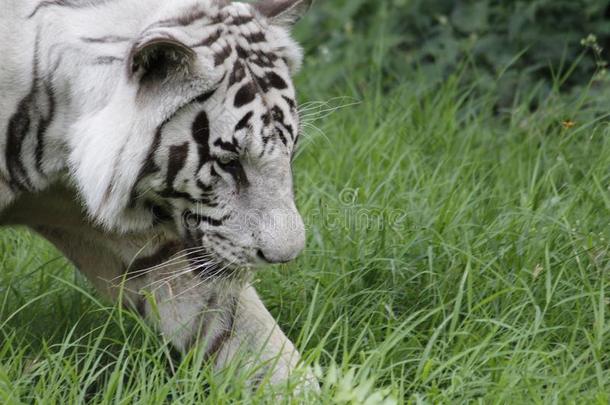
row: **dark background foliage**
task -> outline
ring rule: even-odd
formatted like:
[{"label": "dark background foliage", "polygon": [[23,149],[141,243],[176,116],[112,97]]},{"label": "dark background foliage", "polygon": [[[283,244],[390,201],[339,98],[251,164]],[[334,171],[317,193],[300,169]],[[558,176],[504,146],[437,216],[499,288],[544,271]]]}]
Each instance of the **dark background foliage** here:
[{"label": "dark background foliage", "polygon": [[[341,85],[340,78],[370,65],[376,69],[382,68],[385,87],[405,79],[406,67],[415,67],[432,83],[444,80],[449,75],[468,65],[467,75],[483,87],[494,84],[500,106],[510,105],[518,93],[535,91],[541,97],[555,86],[565,92],[572,91],[590,83],[595,74],[603,70],[607,53],[596,54],[592,47],[594,41],[601,48],[610,49],[610,2],[605,0],[550,0],[516,1],[481,0],[473,1],[434,0],[317,0],[310,16],[300,27],[299,35],[306,47],[309,58],[326,67],[334,67],[336,74],[327,76],[318,85],[326,89],[334,84]],[[581,42],[592,33],[596,38],[587,48]],[[351,46],[354,42],[362,45],[357,49]]]}]

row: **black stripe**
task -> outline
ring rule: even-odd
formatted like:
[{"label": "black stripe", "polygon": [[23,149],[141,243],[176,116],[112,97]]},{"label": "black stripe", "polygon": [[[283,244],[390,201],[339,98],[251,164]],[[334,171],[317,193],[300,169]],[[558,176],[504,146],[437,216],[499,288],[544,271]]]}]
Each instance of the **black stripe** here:
[{"label": "black stripe", "polygon": [[253,116],[253,112],[251,111],[245,115],[237,124],[235,127],[234,131],[237,132],[246,128],[250,126],[250,120]]},{"label": "black stripe", "polygon": [[232,24],[237,26],[246,24],[254,20],[253,16],[237,16],[239,17],[234,17],[231,22]]},{"label": "black stripe", "polygon": [[99,65],[105,65],[123,62],[123,59],[115,56],[99,56],[94,59],[93,63]]},{"label": "black stripe", "polygon": [[179,191],[172,188],[172,189],[167,188],[159,193],[158,195],[163,198],[168,199],[186,200],[187,201],[193,204],[195,204],[199,202],[200,201],[194,198],[188,193]]},{"label": "black stripe", "polygon": [[271,87],[275,88],[279,90],[283,90],[287,88],[288,86],[284,80],[277,74],[274,72],[268,72],[266,76],[267,81]]},{"label": "black stripe", "polygon": [[191,128],[192,136],[196,143],[197,143],[199,160],[199,168],[212,159],[211,157],[209,143],[210,129],[208,117],[205,111],[201,111],[197,116],[194,121]]},{"label": "black stripe", "polygon": [[180,16],[175,17],[164,20],[159,21],[148,26],[144,31],[154,28],[170,27],[179,26],[187,26],[209,15],[204,10],[200,10],[197,6],[193,6],[187,13]]},{"label": "black stripe", "polygon": [[47,0],[39,3],[32,12],[28,15],[28,19],[33,17],[41,9],[53,6],[65,7],[74,8],[82,8],[98,6],[101,4],[105,3],[109,0],[95,2],[68,0]]},{"label": "black stripe", "polygon": [[292,140],[293,138],[294,140],[294,129],[292,125],[288,124],[284,124],[284,127],[289,134]]},{"label": "black stripe", "polygon": [[34,105],[34,95],[35,89],[33,89],[18,105],[17,110],[9,120],[5,155],[10,183],[9,184],[13,191],[17,191],[31,188],[32,186],[24,165],[21,154],[24,140],[31,128],[32,121],[31,116],[31,111]]},{"label": "black stripe", "polygon": [[234,65],[232,72],[230,76],[228,85],[229,87],[242,81],[246,76],[246,71],[244,66],[238,59]]},{"label": "black stripe", "polygon": [[207,216],[202,216],[200,217],[201,221],[207,223],[212,226],[217,227],[222,226],[226,220],[230,218],[231,217],[227,215],[219,219],[212,218]]},{"label": "black stripe", "polygon": [[273,120],[282,124],[283,125],[285,124],[283,123],[285,116],[284,117],[284,113],[277,105],[273,107],[271,111],[272,113]]},{"label": "black stripe", "polygon": [[231,55],[232,53],[232,49],[230,46],[226,45],[220,52],[214,55],[215,66],[219,66],[225,62]]},{"label": "black stripe", "polygon": [[115,181],[119,173],[120,162],[122,162],[124,153],[128,143],[127,140],[121,147],[112,167],[113,169],[110,182],[109,182],[103,197],[102,204],[106,205],[111,196],[114,189]]},{"label": "black stripe", "polygon": [[105,35],[107,36],[97,37],[82,37],[79,39],[83,42],[88,43],[98,43],[102,44],[111,43],[115,43],[126,42],[130,40],[130,38],[121,36],[113,35]]},{"label": "black stripe", "polygon": [[212,90],[201,95],[194,99],[194,102],[200,103],[204,103],[210,99],[215,93],[215,90]]},{"label": "black stripe", "polygon": [[259,43],[264,42],[266,41],[266,37],[264,33],[260,32],[250,34],[244,36],[246,40],[250,43]]},{"label": "black stripe", "polygon": [[212,34],[208,37],[195,44],[192,46],[193,48],[200,47],[208,47],[215,43],[215,42],[219,40],[223,33],[222,29],[218,29]]},{"label": "black stripe", "polygon": [[137,197],[137,187],[144,178],[161,170],[159,166],[155,162],[155,155],[161,144],[161,137],[163,129],[167,122],[167,121],[163,123],[156,129],[154,137],[146,157],[143,162],[133,187],[132,187],[129,207],[134,209]]},{"label": "black stripe", "polygon": [[197,179],[196,185],[204,194],[208,194],[212,191],[213,187],[209,185],[204,184],[200,179]]},{"label": "black stripe", "polygon": [[213,191],[213,187],[209,185],[204,184],[200,179],[197,179],[196,184],[199,189],[201,193],[200,197],[195,200],[195,203],[202,205],[205,205],[211,207],[216,207],[220,204],[217,203],[217,198],[212,191]]},{"label": "black stripe", "polygon": [[9,178],[9,186],[14,191],[32,189],[32,184],[24,164],[22,153],[23,144],[28,133],[32,130],[32,126],[35,119],[34,114],[39,110],[36,104],[36,98],[40,80],[38,73],[39,33],[37,33],[35,44],[32,77],[32,84],[29,92],[19,103],[15,112],[11,117],[8,124],[7,133],[7,142],[5,152],[5,157]]},{"label": "black stripe", "polygon": [[282,129],[278,127],[277,129],[276,127],[276,132],[282,143],[286,146],[287,146],[287,138],[286,138],[284,133]]},{"label": "black stripe", "polygon": [[267,151],[269,145],[269,141],[272,140],[272,136],[263,136],[262,140],[263,142],[263,147],[261,152],[258,157],[262,157]]},{"label": "black stripe", "polygon": [[[199,225],[202,223],[206,223],[213,227],[217,227],[222,226],[224,222],[230,218],[230,215],[226,215],[218,219],[203,215],[200,215],[188,209],[183,212],[182,216],[185,220],[187,218],[196,220],[197,225],[196,227],[190,226],[185,226],[186,232],[192,232],[196,231],[201,232]],[[203,236],[203,232],[199,235],[195,235],[189,234],[191,236],[187,239],[191,239],[190,243],[194,245],[197,243],[195,241],[199,239]]]},{"label": "black stripe", "polygon": [[266,126],[270,125],[272,121],[272,117],[271,113],[267,111],[261,116],[261,120],[262,120],[264,126]]},{"label": "black stripe", "polygon": [[227,215],[217,219],[212,217],[193,214],[200,222],[204,222],[214,227],[218,227],[223,225],[225,221],[229,219],[231,215]]},{"label": "black stripe", "polygon": [[210,165],[210,176],[213,177],[220,177],[220,176],[216,170],[214,165]]},{"label": "black stripe", "polygon": [[174,185],[175,180],[178,174],[185,166],[187,160],[189,149],[189,143],[185,142],[184,144],[171,146],[169,150],[169,158],[168,167],[166,175],[166,190],[175,190]]},{"label": "black stripe", "polygon": [[292,110],[296,109],[296,102],[292,99],[284,95],[282,95],[283,100],[284,99],[291,109]]},{"label": "black stripe", "polygon": [[232,141],[233,142],[225,142],[221,139],[217,139],[214,143],[214,146],[216,146],[226,151],[234,153],[238,153],[239,151],[236,139],[234,137]]},{"label": "black stripe", "polygon": [[66,5],[64,0],[50,0],[46,1],[43,1],[38,4],[28,17],[28,18],[32,18],[40,9],[45,8],[51,6],[64,6]]},{"label": "black stripe", "polygon": [[23,160],[22,151],[24,140],[33,129],[34,122],[38,120],[38,127],[35,135],[37,142],[36,148],[33,156],[36,169],[42,173],[42,163],[44,143],[43,138],[55,112],[55,102],[51,88],[46,82],[44,84],[48,105],[48,113],[46,117],[40,116],[40,107],[37,103],[41,90],[41,81],[38,71],[40,33],[37,31],[35,43],[31,88],[29,94],[18,104],[16,112],[10,118],[7,131],[6,159],[9,178],[9,185],[13,191],[33,188]]},{"label": "black stripe", "polygon": [[253,77],[261,91],[266,94],[269,91],[270,87],[270,86],[266,78],[262,78],[252,74]]},{"label": "black stripe", "polygon": [[253,63],[261,67],[265,67],[270,68],[274,67],[274,62],[279,58],[275,55],[270,53],[265,53],[261,51],[252,52],[252,56],[249,60]]},{"label": "black stripe", "polygon": [[249,55],[249,53],[244,49],[240,46],[236,46],[236,51],[239,58],[243,59],[247,59]]},{"label": "black stripe", "polygon": [[37,144],[35,152],[35,156],[36,168],[39,173],[44,175],[43,171],[42,166],[44,155],[44,148],[45,146],[44,137],[48,128],[54,117],[55,111],[55,98],[51,88],[48,84],[45,85],[45,89],[49,105],[48,108],[48,113],[46,117],[40,117],[37,132]]},{"label": "black stripe", "polygon": [[234,106],[238,108],[250,103],[255,99],[256,95],[256,89],[253,83],[247,83],[239,89],[235,97],[234,102]]},{"label": "black stripe", "polygon": [[196,203],[210,208],[214,208],[219,206],[219,203],[218,203],[216,198],[202,197],[197,200]]}]

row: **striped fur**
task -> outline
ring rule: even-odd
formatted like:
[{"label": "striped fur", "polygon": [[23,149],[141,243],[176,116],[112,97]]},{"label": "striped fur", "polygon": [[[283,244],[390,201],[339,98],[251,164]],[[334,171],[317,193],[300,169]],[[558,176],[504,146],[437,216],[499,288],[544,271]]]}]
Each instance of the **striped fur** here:
[{"label": "striped fur", "polygon": [[[304,226],[293,200],[291,162],[299,134],[299,122],[291,76],[301,66],[301,50],[289,36],[289,28],[311,3],[306,0],[262,0],[252,4],[215,0],[4,0],[0,17],[0,48],[4,57],[0,63],[0,209],[0,225],[27,225],[57,245],[101,291],[116,299],[123,287],[127,303],[151,321],[183,351],[198,341],[221,368],[242,348],[263,353],[263,359],[280,358],[272,372],[274,381],[284,380],[298,361],[298,354],[276,325],[248,283],[248,270],[262,264],[294,260],[304,246]],[[145,297],[155,297],[157,313]]]}]

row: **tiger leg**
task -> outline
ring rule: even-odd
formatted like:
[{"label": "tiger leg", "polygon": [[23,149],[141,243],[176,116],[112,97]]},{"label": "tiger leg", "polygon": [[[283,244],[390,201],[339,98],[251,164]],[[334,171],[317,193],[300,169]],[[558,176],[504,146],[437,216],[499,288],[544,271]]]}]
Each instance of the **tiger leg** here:
[{"label": "tiger leg", "polygon": [[[217,370],[222,370],[228,367],[235,361],[246,361],[248,367],[252,367],[252,380],[257,381],[267,377],[272,384],[278,384],[286,381],[298,365],[300,356],[293,344],[281,330],[256,293],[253,287],[240,281],[229,281],[221,279],[205,281],[205,277],[189,272],[185,274],[183,267],[175,264],[176,269],[159,273],[151,274],[145,282],[146,286],[141,290],[146,298],[143,305],[139,305],[139,309],[144,316],[155,323],[163,335],[167,338],[181,351],[186,352],[198,344]],[[310,370],[305,369],[301,387],[308,387],[318,390],[318,384]],[[172,274],[180,275],[171,280]]]},{"label": "tiger leg", "polygon": [[[127,263],[125,257],[133,257],[134,253],[129,253],[124,257],[118,254],[118,246],[139,246],[143,242],[133,240],[126,236],[102,239],[102,235],[90,229],[84,233],[79,229],[60,229],[49,227],[36,227],[37,232],[49,240],[68,257],[102,294],[113,300],[121,299],[161,332],[163,337],[184,354],[196,345],[203,349],[205,354],[219,371],[228,367],[234,359],[249,358],[249,365],[259,371],[252,374],[255,381],[267,375],[271,383],[276,384],[286,381],[299,362],[300,357],[292,342],[285,336],[256,293],[253,287],[241,281],[220,278],[206,279],[205,275],[193,273],[189,268],[189,261],[179,255],[180,247],[171,243],[161,244],[155,249],[149,249],[151,255]],[[306,370],[302,386],[317,389],[318,385],[310,370]]]},{"label": "tiger leg", "polygon": [[[301,356],[292,343],[284,334],[275,320],[268,311],[254,289],[251,285],[246,285],[240,290],[233,322],[233,333],[229,335],[218,350],[216,361],[217,367],[222,368],[230,364],[233,358],[244,352],[251,355],[253,365],[262,364],[263,366],[260,371],[261,377],[268,378],[271,383],[276,385],[286,381],[297,367]],[[301,377],[299,387],[306,389],[319,390],[318,382],[309,368],[304,368]]]},{"label": "tiger leg", "polygon": [[[141,238],[134,235],[107,235],[94,228],[82,227],[32,226],[35,231],[55,245],[87,278],[100,293],[112,301],[121,300],[125,306],[135,310],[145,319],[158,328],[162,335],[180,351],[186,352],[201,336],[212,345],[222,343],[225,332],[230,329],[238,294],[234,284],[210,282],[193,273],[188,259],[180,255],[180,245],[157,236],[150,238]],[[146,249],[141,247],[148,244]]]}]

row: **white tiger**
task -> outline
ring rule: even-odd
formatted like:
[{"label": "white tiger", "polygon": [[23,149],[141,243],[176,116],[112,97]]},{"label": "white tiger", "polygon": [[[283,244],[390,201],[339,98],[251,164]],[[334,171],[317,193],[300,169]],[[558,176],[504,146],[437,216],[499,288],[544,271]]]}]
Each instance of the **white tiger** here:
[{"label": "white tiger", "polygon": [[[182,352],[198,343],[221,369],[239,352],[257,353],[262,361],[270,360],[273,383],[286,380],[300,358],[292,343],[282,333],[247,280],[249,270],[262,264],[286,262],[295,258],[304,247],[304,226],[293,200],[291,162],[299,132],[299,122],[291,76],[301,65],[302,51],[289,35],[290,26],[308,9],[312,0],[260,0],[252,4],[219,0],[1,0],[0,27],[0,225],[27,225],[60,248],[101,292],[114,299],[124,295],[126,302],[157,327]],[[310,374],[308,382],[317,385]]]}]

